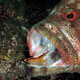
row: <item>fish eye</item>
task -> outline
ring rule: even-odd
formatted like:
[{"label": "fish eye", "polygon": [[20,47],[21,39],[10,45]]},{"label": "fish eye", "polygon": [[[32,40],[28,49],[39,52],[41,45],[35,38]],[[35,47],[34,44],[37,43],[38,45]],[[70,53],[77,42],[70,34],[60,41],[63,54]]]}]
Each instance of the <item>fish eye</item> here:
[{"label": "fish eye", "polygon": [[67,15],[67,18],[73,18],[74,17],[73,13],[69,13],[71,14]]},{"label": "fish eye", "polygon": [[65,14],[65,18],[69,21],[73,21],[77,18],[77,14],[76,11],[71,11],[73,12],[68,12]]}]

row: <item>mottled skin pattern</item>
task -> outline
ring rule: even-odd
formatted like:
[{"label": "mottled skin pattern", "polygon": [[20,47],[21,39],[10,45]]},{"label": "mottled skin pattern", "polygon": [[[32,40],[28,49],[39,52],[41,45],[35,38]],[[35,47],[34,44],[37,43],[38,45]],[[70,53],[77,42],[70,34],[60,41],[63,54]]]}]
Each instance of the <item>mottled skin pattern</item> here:
[{"label": "mottled skin pattern", "polygon": [[[15,4],[16,3],[16,1],[18,1],[18,0],[15,1],[12,0],[10,2],[9,0],[6,1],[5,0],[0,0],[0,80],[16,80],[16,78],[22,77],[21,76],[25,76],[26,72],[24,68],[24,65],[21,63],[24,59],[25,57],[23,53],[23,48],[24,48],[24,45],[23,45],[22,34],[24,33],[22,32],[23,31],[23,29],[21,29],[21,23],[25,22],[17,18],[23,17],[24,14],[23,13],[24,11],[22,11],[24,9],[22,7],[21,4],[24,4],[24,2],[22,3],[22,0],[19,0],[19,2],[17,4]],[[16,5],[18,5],[17,7],[18,7],[17,12],[16,12]],[[19,7],[19,5],[21,6],[21,8]],[[21,11],[21,12],[18,11]],[[18,5],[18,4],[20,4]],[[20,10],[19,9],[20,8]],[[19,14],[19,13],[21,13]],[[22,74],[24,74],[22,75]],[[15,6],[15,7],[14,6]],[[21,9],[22,8],[22,9]],[[18,13],[18,14],[17,14]],[[21,16],[20,16],[21,15]],[[24,78],[24,77],[23,78]]]},{"label": "mottled skin pattern", "polygon": [[[34,76],[41,76],[52,75],[63,72],[80,72],[79,63],[80,65],[80,23],[79,25],[80,21],[80,0],[62,0],[60,4],[59,5],[55,7],[55,11],[54,9],[49,16],[50,17],[48,17],[44,20],[33,26],[34,29],[38,32],[47,37],[57,48],[61,54],[63,62],[68,64],[71,66],[65,67],[51,67],[53,68],[48,67],[44,67],[40,68],[36,67],[31,67],[32,71],[33,72],[29,75]],[[73,17],[72,18],[66,17],[70,14],[73,14]]]}]

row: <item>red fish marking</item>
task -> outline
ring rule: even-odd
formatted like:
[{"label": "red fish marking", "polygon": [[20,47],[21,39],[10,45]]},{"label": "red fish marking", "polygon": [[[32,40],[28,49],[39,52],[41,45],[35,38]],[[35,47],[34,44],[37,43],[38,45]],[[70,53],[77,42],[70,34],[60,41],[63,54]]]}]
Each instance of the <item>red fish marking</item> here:
[{"label": "red fish marking", "polygon": [[[33,57],[30,59],[25,60],[25,61],[30,63],[29,64],[29,65],[36,68],[33,70],[34,76],[42,76],[43,74],[43,73],[40,67],[47,67],[47,71],[45,75],[47,74],[51,74],[51,73],[48,72],[51,71],[52,71],[52,75],[53,74],[59,73],[61,72],[68,71],[72,72],[78,69],[70,67],[73,66],[75,67],[77,64],[79,67],[80,61],[80,0],[62,0],[60,4],[57,6],[55,8],[50,14],[47,18],[37,24],[33,26],[29,33],[27,38],[28,38],[27,40],[30,51],[30,55]],[[39,72],[40,72],[40,74],[36,74]],[[80,71],[76,71],[78,72]],[[60,68],[61,67],[63,68]],[[67,69],[68,68],[70,69]]]}]

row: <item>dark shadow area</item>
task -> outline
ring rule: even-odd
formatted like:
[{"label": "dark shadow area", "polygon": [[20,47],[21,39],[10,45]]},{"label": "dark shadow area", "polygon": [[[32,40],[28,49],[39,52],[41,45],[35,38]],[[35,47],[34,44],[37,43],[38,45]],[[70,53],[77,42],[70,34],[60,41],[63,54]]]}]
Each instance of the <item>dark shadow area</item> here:
[{"label": "dark shadow area", "polygon": [[59,74],[52,76],[40,77],[30,79],[32,80],[80,80],[80,74],[78,73],[62,73],[60,74]]},{"label": "dark shadow area", "polygon": [[[40,21],[47,17],[50,12],[54,7],[54,6],[60,2],[60,0],[55,1],[57,0],[52,1],[54,0],[42,0],[44,1],[40,0],[28,0],[30,1],[26,1],[26,14],[28,19],[28,23],[27,21],[28,25],[30,25],[31,26]],[[31,28],[28,26],[27,26],[27,27]]]}]

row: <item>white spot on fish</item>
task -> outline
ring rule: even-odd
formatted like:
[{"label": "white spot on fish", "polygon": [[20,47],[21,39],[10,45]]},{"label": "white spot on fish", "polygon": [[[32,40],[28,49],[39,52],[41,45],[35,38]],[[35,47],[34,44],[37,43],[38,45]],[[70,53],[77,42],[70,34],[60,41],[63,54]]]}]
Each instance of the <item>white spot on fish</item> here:
[{"label": "white spot on fish", "polygon": [[68,34],[65,30],[62,29],[61,31],[63,32],[66,37],[70,38]]},{"label": "white spot on fish", "polygon": [[[52,67],[58,67],[58,65],[56,64],[63,63],[63,62],[60,58],[59,60],[51,65],[49,66]],[[62,64],[61,67],[66,67],[70,65],[67,64]]]},{"label": "white spot on fish", "polygon": [[57,11],[57,7],[55,7],[51,12],[49,15],[51,15]]}]

